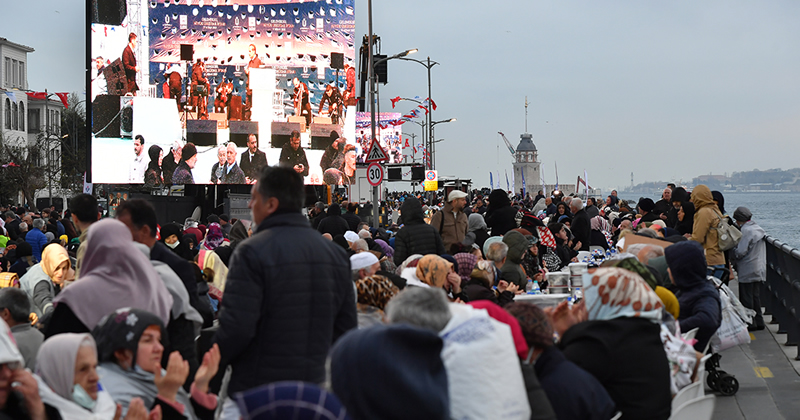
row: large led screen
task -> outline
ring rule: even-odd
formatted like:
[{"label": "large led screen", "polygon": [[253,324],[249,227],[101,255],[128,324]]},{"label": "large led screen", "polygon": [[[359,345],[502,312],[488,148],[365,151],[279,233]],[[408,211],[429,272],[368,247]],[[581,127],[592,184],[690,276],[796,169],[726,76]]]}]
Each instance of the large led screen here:
[{"label": "large led screen", "polygon": [[91,29],[92,179],[95,183],[163,186],[172,184],[251,183],[262,165],[281,165],[293,168],[303,175],[307,184],[349,184],[360,148],[356,142],[355,29],[354,0],[291,1],[263,0],[152,0],[98,0]]}]

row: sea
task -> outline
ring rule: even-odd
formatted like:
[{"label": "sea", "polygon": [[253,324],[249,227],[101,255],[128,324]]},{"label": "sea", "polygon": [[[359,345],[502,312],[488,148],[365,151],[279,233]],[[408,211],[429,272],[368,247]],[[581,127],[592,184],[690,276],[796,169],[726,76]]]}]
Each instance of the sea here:
[{"label": "sea", "polygon": [[[723,194],[725,201],[725,210],[730,217],[738,206],[748,207],[753,215],[752,220],[762,227],[767,234],[795,248],[800,248],[800,193],[783,193],[779,192],[773,193],[760,192],[756,193],[732,192]],[[630,193],[620,194],[621,198],[638,203],[639,196]],[[660,194],[655,194],[651,197],[655,202],[660,198]]]}]

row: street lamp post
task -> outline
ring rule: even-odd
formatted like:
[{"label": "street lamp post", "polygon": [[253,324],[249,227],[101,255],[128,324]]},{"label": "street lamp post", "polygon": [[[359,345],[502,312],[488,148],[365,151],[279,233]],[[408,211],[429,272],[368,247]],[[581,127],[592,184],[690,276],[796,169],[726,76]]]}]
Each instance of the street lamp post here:
[{"label": "street lamp post", "polygon": [[[439,63],[431,60],[429,56],[425,61],[404,57],[398,59],[415,62],[425,67],[427,71],[428,91],[428,100],[429,102],[428,111],[426,115],[426,121],[429,131],[427,134],[427,139],[425,142],[426,152],[432,154],[431,148],[432,146],[431,141],[433,132],[431,124],[433,108],[432,106],[431,91],[431,68]],[[434,169],[433,163],[433,159],[431,158],[428,165],[426,165],[426,169]]]},{"label": "street lamp post", "polygon": [[[376,84],[375,71],[375,66],[380,63],[394,59],[401,58],[417,51],[416,49],[411,49],[395,55],[381,59],[375,62],[373,58],[373,43],[374,37],[372,21],[372,0],[368,0],[368,29],[369,33],[368,38],[368,78],[370,85],[369,93],[370,97],[371,128],[371,138],[375,141],[376,137],[375,128],[376,124],[375,97]],[[372,226],[377,228],[379,225],[380,207],[378,186],[374,186],[372,191],[373,213],[373,221]]]},{"label": "street lamp post", "polygon": [[456,118],[450,118],[450,119],[431,122],[429,127],[430,131],[430,135],[429,140],[432,150],[430,151],[431,155],[431,163],[433,168],[435,168],[435,144],[439,141],[433,141],[434,135],[434,131],[433,129],[435,125],[442,123],[446,123],[453,122],[457,121]]}]

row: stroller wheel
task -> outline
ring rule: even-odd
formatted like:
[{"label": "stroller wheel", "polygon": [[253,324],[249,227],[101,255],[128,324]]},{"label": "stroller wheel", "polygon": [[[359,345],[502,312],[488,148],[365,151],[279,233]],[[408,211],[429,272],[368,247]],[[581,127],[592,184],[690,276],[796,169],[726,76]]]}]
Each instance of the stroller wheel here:
[{"label": "stroller wheel", "polygon": [[712,391],[719,391],[720,375],[717,371],[712,371],[708,372],[707,380],[707,384]]},{"label": "stroller wheel", "polygon": [[725,375],[720,377],[718,384],[720,393],[726,396],[731,396],[737,393],[739,386],[739,382],[734,376],[730,375]]}]

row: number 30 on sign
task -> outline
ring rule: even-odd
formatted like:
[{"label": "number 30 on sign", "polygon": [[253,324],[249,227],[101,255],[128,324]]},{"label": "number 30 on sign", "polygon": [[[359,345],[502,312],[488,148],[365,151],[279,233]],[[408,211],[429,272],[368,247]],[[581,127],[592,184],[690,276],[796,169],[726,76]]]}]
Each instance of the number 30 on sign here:
[{"label": "number 30 on sign", "polygon": [[373,163],[368,166],[367,171],[367,175],[368,181],[372,186],[376,186],[380,185],[383,180],[384,176],[384,171],[383,166],[377,163]]}]

